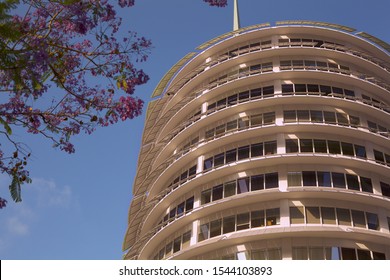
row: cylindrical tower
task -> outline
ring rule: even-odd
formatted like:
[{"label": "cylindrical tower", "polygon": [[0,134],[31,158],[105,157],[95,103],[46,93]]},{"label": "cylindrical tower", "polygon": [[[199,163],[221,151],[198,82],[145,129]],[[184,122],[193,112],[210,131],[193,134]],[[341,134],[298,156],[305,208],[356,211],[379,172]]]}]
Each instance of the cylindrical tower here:
[{"label": "cylindrical tower", "polygon": [[377,38],[344,26],[319,22],[297,21],[286,21],[243,28],[226,34],[207,42],[178,62],[161,81],[153,95],[156,99],[149,104],[129,214],[129,223],[124,243],[125,259],[390,259],[390,46]]}]

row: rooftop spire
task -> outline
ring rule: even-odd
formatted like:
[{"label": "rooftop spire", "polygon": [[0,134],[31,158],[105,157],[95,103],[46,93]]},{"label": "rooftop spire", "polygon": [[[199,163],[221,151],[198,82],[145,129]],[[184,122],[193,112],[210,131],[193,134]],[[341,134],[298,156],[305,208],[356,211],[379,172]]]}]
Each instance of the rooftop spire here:
[{"label": "rooftop spire", "polygon": [[238,0],[234,0],[234,18],[233,27],[233,31],[235,31],[239,29],[240,29],[240,24],[239,13],[238,4]]}]

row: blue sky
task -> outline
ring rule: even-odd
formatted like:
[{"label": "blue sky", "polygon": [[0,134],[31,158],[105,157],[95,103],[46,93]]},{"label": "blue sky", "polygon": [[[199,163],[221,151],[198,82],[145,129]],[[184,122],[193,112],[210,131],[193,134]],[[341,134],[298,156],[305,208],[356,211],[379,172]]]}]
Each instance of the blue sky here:
[{"label": "blue sky", "polygon": [[[134,179],[144,119],[143,115],[137,119],[98,130],[90,136],[82,135],[75,139],[76,154],[68,155],[52,148],[49,142],[37,137],[20,135],[33,151],[32,160],[29,165],[33,182],[23,188],[23,203],[14,204],[8,194],[9,179],[0,174],[1,195],[9,201],[7,208],[0,210],[0,259],[122,259],[121,247],[127,224],[128,207],[130,202],[132,184]],[[136,94],[147,101],[158,82],[168,69],[187,53],[194,50],[200,43],[232,30],[232,0],[227,8],[213,8],[198,0],[137,0],[135,6],[121,11],[123,19],[122,31],[133,30],[152,40],[154,47],[148,61],[141,66],[152,77],[147,85],[138,88]],[[274,23],[279,20],[291,20],[298,19],[330,22],[353,27],[360,31],[365,31],[390,43],[390,19],[388,15],[390,8],[390,0],[373,0],[369,1],[357,0],[275,0],[271,1],[253,0],[240,0],[241,27],[267,22]]]}]

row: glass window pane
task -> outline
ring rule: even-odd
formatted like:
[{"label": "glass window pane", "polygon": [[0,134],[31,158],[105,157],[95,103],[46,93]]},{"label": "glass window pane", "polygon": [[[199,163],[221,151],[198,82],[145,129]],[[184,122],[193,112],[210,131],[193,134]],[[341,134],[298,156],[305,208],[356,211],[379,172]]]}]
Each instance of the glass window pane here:
[{"label": "glass window pane", "polygon": [[300,148],[302,153],[307,152],[312,153],[313,151],[313,144],[312,139],[300,139]]},{"label": "glass window pane", "polygon": [[257,144],[252,144],[251,147],[251,157],[254,157],[263,156],[263,143],[259,143]]},{"label": "glass window pane", "polygon": [[366,224],[364,212],[363,211],[351,210],[353,223],[353,226],[357,227],[366,228]]},{"label": "glass window pane", "polygon": [[337,247],[329,247],[327,248],[326,249],[326,259],[329,260],[339,260],[341,259],[340,252],[339,248]]},{"label": "glass window pane", "polygon": [[214,167],[216,167],[224,165],[225,158],[225,154],[223,153],[219,154],[218,154],[214,156]]},{"label": "glass window pane", "polygon": [[266,212],[266,225],[268,226],[275,225],[279,225],[280,223],[280,210],[279,208],[276,208],[272,209],[267,209]]},{"label": "glass window pane", "polygon": [[180,203],[177,207],[177,212],[176,214],[178,217],[184,214],[185,210],[185,202]]},{"label": "glass window pane", "polygon": [[357,258],[356,259],[356,254],[355,249],[349,248],[341,248],[342,255],[342,259],[345,260],[356,260]]},{"label": "glass window pane", "polygon": [[276,154],[277,150],[277,145],[276,141],[268,141],[270,142],[265,142],[264,145],[264,151],[265,155],[274,154]]},{"label": "glass window pane", "polygon": [[343,155],[352,156],[354,156],[354,149],[352,144],[350,143],[341,142],[341,144]]},{"label": "glass window pane", "polygon": [[212,192],[212,200],[214,201],[219,200],[223,198],[223,185],[218,185],[220,186],[213,187]]},{"label": "glass window pane", "polygon": [[336,113],[337,119],[338,124],[341,125],[349,125],[348,116],[347,114],[340,113]]},{"label": "glass window pane", "polygon": [[324,248],[322,247],[312,247],[310,248],[309,249],[309,259],[312,260],[323,260],[325,259],[324,254]]},{"label": "glass window pane", "polygon": [[320,212],[319,207],[307,207],[305,208],[306,212],[306,222],[310,224],[319,224],[321,223],[320,218]]},{"label": "glass window pane", "polygon": [[235,215],[223,218],[223,233],[226,234],[224,233],[234,232],[235,230]]},{"label": "glass window pane", "polygon": [[344,174],[342,173],[332,172],[332,175],[333,187],[338,188],[346,188],[346,184]]},{"label": "glass window pane", "polygon": [[322,111],[317,111],[311,110],[310,112],[311,116],[311,120],[312,122],[321,123],[323,122],[323,116]]},{"label": "glass window pane", "polygon": [[294,110],[290,110],[288,111],[284,111],[284,122],[287,123],[292,123],[296,122],[296,111]]},{"label": "glass window pane", "polygon": [[251,127],[260,126],[262,125],[262,121],[263,117],[262,114],[258,114],[260,115],[255,115],[251,116],[250,120],[251,122]]},{"label": "glass window pane", "polygon": [[304,171],[302,172],[303,186],[317,186],[316,177],[316,173],[313,171]]},{"label": "glass window pane", "polygon": [[366,158],[366,150],[364,146],[356,145],[354,145],[355,151],[356,156],[362,158]]},{"label": "glass window pane", "polygon": [[379,230],[379,224],[378,215],[374,213],[371,213],[367,212],[366,215],[367,221],[367,225],[369,229],[375,230]]},{"label": "glass window pane", "polygon": [[235,162],[237,157],[237,149],[233,149],[226,152],[226,164],[233,162]]},{"label": "glass window pane", "polygon": [[339,225],[342,225],[351,226],[351,220],[350,213],[349,209],[347,209],[337,208],[336,210],[338,222]]},{"label": "glass window pane", "polygon": [[332,112],[324,111],[323,114],[324,112],[324,117],[325,123],[334,124],[336,124],[336,116],[334,112]]},{"label": "glass window pane", "polygon": [[331,177],[330,172],[325,172],[319,171],[317,172],[318,186],[321,187],[331,187]]},{"label": "glass window pane", "polygon": [[298,151],[298,139],[287,139],[285,140],[286,144],[286,153],[297,153]]},{"label": "glass window pane", "polygon": [[239,230],[248,229],[249,227],[249,213],[242,213],[237,215],[237,231]]},{"label": "glass window pane", "polygon": [[167,257],[171,255],[172,253],[173,246],[173,242],[170,242],[166,245],[165,250],[165,256]]},{"label": "glass window pane", "polygon": [[373,259],[376,260],[386,260],[386,257],[384,253],[374,252],[373,253]]},{"label": "glass window pane", "polygon": [[321,207],[321,211],[322,221],[323,224],[336,224],[336,222],[335,209],[330,207]]},{"label": "glass window pane", "polygon": [[191,231],[187,231],[189,232],[184,233],[182,237],[182,249],[184,249],[190,246],[191,235]]},{"label": "glass window pane", "polygon": [[297,110],[298,121],[301,122],[306,122],[310,121],[310,117],[309,110]]},{"label": "glass window pane", "polygon": [[288,186],[291,187],[298,186],[302,186],[302,176],[301,172],[288,172]]},{"label": "glass window pane", "polygon": [[363,192],[366,192],[373,193],[373,189],[372,182],[370,178],[362,177],[360,177],[361,184],[361,188]]},{"label": "glass window pane", "polygon": [[[274,95],[274,86],[265,86],[267,87],[263,87],[263,98],[270,97]],[[269,68],[270,66],[271,68],[271,72],[272,70],[272,63],[270,63]],[[268,66],[263,64],[263,72],[264,70],[264,66]]]},{"label": "glass window pane", "polygon": [[314,149],[316,153],[327,153],[327,144],[326,140],[313,139],[315,140],[313,140],[314,144]]},{"label": "glass window pane", "polygon": [[226,125],[226,131],[230,131],[238,129],[237,128],[237,120],[235,120],[228,122]]},{"label": "glass window pane", "polygon": [[247,117],[245,118],[239,118],[238,121],[238,126],[240,130],[241,130],[245,129],[249,127],[249,118]]},{"label": "glass window pane", "polygon": [[236,181],[234,180],[235,181],[231,181],[224,184],[224,196],[225,198],[231,196],[235,195],[236,193]]},{"label": "glass window pane", "polygon": [[383,196],[390,197],[390,184],[384,183],[385,182],[380,182],[381,190]]},{"label": "glass window pane", "polygon": [[268,260],[281,260],[282,258],[281,250],[280,248],[276,248],[274,249],[268,249],[267,252],[268,256]]},{"label": "glass window pane", "polygon": [[220,235],[221,235],[221,219],[219,219],[217,220],[211,221],[210,224],[210,238]]},{"label": "glass window pane", "polygon": [[186,200],[186,212],[188,212],[192,210],[193,208],[194,202],[194,198],[193,196],[189,198]]},{"label": "glass window pane", "polygon": [[237,191],[237,195],[238,194],[249,192],[249,177],[245,177],[247,178],[242,178],[238,179]]},{"label": "glass window pane", "polygon": [[371,252],[368,250],[357,249],[357,253],[359,261],[360,260],[371,260]]},{"label": "glass window pane", "polygon": [[304,210],[303,206],[298,206],[300,207],[290,207],[290,223],[293,224],[303,224],[304,222]]},{"label": "glass window pane", "polygon": [[215,133],[217,137],[218,137],[225,133],[226,125],[227,124],[222,124],[224,125],[220,125],[215,128]]},{"label": "glass window pane", "polygon": [[265,188],[267,189],[274,188],[278,188],[278,173],[267,173],[269,174],[265,174]]},{"label": "glass window pane", "polygon": [[213,157],[211,157],[209,158],[204,160],[204,169],[205,171],[212,168],[213,164]]},{"label": "glass window pane", "polygon": [[294,247],[292,248],[293,254],[292,259],[295,260],[308,260],[308,252],[306,247]]},{"label": "glass window pane", "polygon": [[251,260],[267,260],[267,257],[266,250],[256,250],[251,252]]},{"label": "glass window pane", "polygon": [[360,187],[359,183],[358,176],[349,174],[346,174],[347,183],[348,189],[360,191]]},{"label": "glass window pane", "polygon": [[252,228],[259,227],[264,227],[265,225],[265,219],[264,210],[261,210],[257,211],[252,211],[251,214],[251,226]]},{"label": "glass window pane", "polygon": [[179,251],[180,251],[181,247],[181,237],[179,237],[174,240],[173,249],[173,253],[175,253]]},{"label": "glass window pane", "polygon": [[[316,93],[319,92],[319,85],[312,84],[308,84],[307,86],[308,92],[312,92]],[[308,66],[314,66],[315,68],[315,61],[305,61],[305,64]]]},{"label": "glass window pane", "polygon": [[335,141],[330,140],[326,141],[328,142],[329,153],[332,154],[341,154],[340,142],[339,141]]},{"label": "glass window pane", "polygon": [[275,114],[274,112],[270,112],[268,113],[264,113],[263,115],[264,125],[274,124],[275,122]]},{"label": "glass window pane", "polygon": [[211,189],[210,189],[203,191],[201,194],[201,202],[202,206],[204,204],[210,203],[211,201]]},{"label": "glass window pane", "polygon": [[238,160],[246,159],[249,158],[249,146],[245,146],[243,147],[239,147],[238,150]]},{"label": "glass window pane", "polygon": [[292,93],[294,92],[294,88],[293,84],[282,84],[282,93]]},{"label": "glass window pane", "polygon": [[[306,84],[295,84],[295,92],[300,93],[306,93],[307,89],[306,91]],[[300,64],[303,65],[303,61],[299,61]],[[297,61],[293,61],[293,63],[295,62]]]},{"label": "glass window pane", "polygon": [[261,190],[264,189],[264,175],[256,175],[251,177],[251,191]]}]

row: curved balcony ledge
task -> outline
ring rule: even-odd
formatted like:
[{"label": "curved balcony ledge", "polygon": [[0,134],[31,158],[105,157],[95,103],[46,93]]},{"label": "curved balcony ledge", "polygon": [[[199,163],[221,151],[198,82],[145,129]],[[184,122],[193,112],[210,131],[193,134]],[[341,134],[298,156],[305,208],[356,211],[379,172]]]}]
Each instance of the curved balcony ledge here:
[{"label": "curved balcony ledge", "polygon": [[[388,245],[390,240],[390,234],[377,231],[352,227],[341,226],[317,225],[309,226],[305,225],[283,226],[280,225],[276,226],[269,226],[269,227],[239,231],[214,237],[198,243],[184,250],[180,251],[173,255],[170,259],[180,258],[183,259],[190,259],[197,255],[202,254],[225,247],[242,244],[244,239],[246,243],[256,241],[277,239],[281,238],[308,237],[314,237],[327,239],[329,238],[353,240],[364,242],[371,242],[375,244]],[[143,248],[140,254],[140,259],[146,259],[156,252],[152,250],[162,241],[156,240],[160,238],[152,238]]]},{"label": "curved balcony ledge", "polygon": [[[380,96],[384,100],[390,102],[390,91],[372,82],[350,75],[342,75],[333,72],[314,70],[284,70],[279,72],[270,72],[243,77],[238,80],[234,80],[223,84],[203,93],[187,103],[167,121],[166,125],[164,125],[156,139],[157,142],[160,142],[179,126],[185,117],[191,112],[200,107],[200,104],[205,101],[216,97],[230,91],[231,92],[244,86],[248,88],[256,84],[266,83],[267,81],[280,80],[302,79],[302,77],[309,80],[320,80],[327,81],[331,83],[337,82],[341,84],[348,84],[349,86],[355,86],[369,92],[374,92]],[[266,98],[264,99],[259,99],[259,101],[264,101],[272,98]]]},{"label": "curved balcony ledge", "polygon": [[[376,194],[346,189],[319,187],[289,187],[286,191],[281,191],[278,189],[268,189],[245,193],[236,195],[199,206],[188,213],[174,220],[167,225],[154,227],[158,221],[161,213],[175,199],[174,195],[169,195],[157,204],[148,214],[144,221],[141,235],[145,235],[152,230],[156,235],[161,233],[166,237],[181,229],[184,226],[194,220],[199,219],[214,213],[242,206],[244,204],[248,206],[260,203],[271,203],[283,199],[311,199],[337,201],[347,201],[353,204],[360,205],[367,205],[375,207],[381,207],[390,211],[390,198],[385,197]],[[162,228],[159,230],[155,229]]]},{"label": "curved balcony ledge", "polygon": [[[219,120],[228,118],[233,115],[261,107],[262,108],[271,108],[275,106],[293,105],[295,104],[301,106],[307,105],[326,106],[330,106],[334,107],[335,98],[339,103],[337,108],[348,109],[358,112],[364,112],[377,119],[390,118],[390,113],[381,110],[366,104],[348,99],[342,99],[334,97],[303,95],[278,95],[274,97],[240,103],[233,106],[224,108],[209,115],[205,118],[200,119],[196,122],[184,129],[176,135],[167,143],[156,157],[156,159],[153,163],[152,168],[155,168],[159,165],[170,160],[170,158],[174,158],[179,159],[180,155],[176,154],[172,156],[174,149],[182,143],[185,139],[192,138],[187,135],[191,135],[203,129],[212,122],[216,122]],[[324,123],[319,123],[303,122],[298,125],[305,125],[312,124],[324,126],[338,127],[342,125],[335,125]],[[382,136],[382,141],[373,138],[374,143],[383,146],[388,144],[383,140],[389,138]],[[285,130],[286,132],[305,131],[306,127],[303,131],[300,127],[294,126],[295,131],[291,131],[291,127]],[[190,149],[198,147],[201,144],[209,141],[200,141]],[[291,126],[291,122],[283,124],[288,127]],[[270,125],[256,127],[259,128],[264,128]],[[365,130],[359,129],[360,132]],[[363,127],[363,129],[369,129],[364,127]],[[231,134],[232,132],[227,133]]]}]

